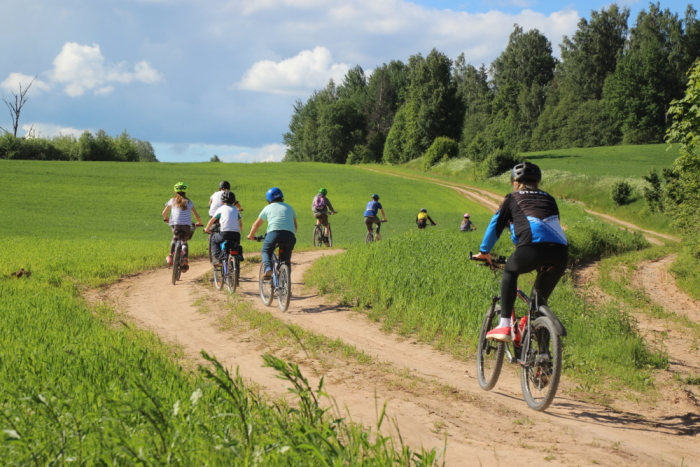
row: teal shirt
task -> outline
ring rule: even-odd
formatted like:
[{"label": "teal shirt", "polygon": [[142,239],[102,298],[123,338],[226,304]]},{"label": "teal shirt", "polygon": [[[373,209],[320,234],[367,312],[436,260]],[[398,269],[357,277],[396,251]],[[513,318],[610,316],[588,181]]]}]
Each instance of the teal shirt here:
[{"label": "teal shirt", "polygon": [[267,228],[267,232],[282,230],[286,230],[295,233],[294,220],[296,218],[296,214],[293,208],[287,204],[282,202],[275,202],[266,206],[260,213],[258,217],[263,220],[266,220],[268,224]]}]

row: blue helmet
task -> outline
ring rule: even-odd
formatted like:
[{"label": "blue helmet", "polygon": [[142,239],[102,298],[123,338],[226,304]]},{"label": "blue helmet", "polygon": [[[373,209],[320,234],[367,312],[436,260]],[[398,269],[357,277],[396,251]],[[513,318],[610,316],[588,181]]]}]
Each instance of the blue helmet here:
[{"label": "blue helmet", "polygon": [[282,200],[284,197],[282,190],[276,187],[274,187],[267,190],[266,195],[266,200],[271,203],[272,202],[278,200]]}]

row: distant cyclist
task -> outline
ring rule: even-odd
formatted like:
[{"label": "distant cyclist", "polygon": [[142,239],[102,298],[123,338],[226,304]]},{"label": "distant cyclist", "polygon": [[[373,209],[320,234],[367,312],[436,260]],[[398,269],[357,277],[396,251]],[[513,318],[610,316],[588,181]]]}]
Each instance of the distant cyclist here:
[{"label": "distant cyclist", "polygon": [[427,227],[427,223],[430,222],[433,226],[437,225],[428,214],[426,208],[422,208],[418,214],[416,218],[416,222],[418,229],[424,229]]},{"label": "distant cyclist", "polygon": [[[185,246],[183,249],[184,255],[181,269],[184,273],[189,269],[188,260],[188,248],[186,248],[187,243],[194,233],[191,220],[191,214],[194,214],[197,220],[196,226],[202,226],[201,219],[194,206],[193,202],[186,197],[186,193],[188,186],[182,182],[177,182],[174,187],[175,195],[165,204],[165,208],[162,213],[163,220],[171,226],[173,232],[173,236],[170,247],[170,252],[165,261],[172,266],[173,262],[172,257],[178,238],[175,234],[176,231],[184,231],[186,234],[182,241]],[[170,212],[170,217],[167,216]]]},{"label": "distant cyclist", "polygon": [[477,230],[477,228],[470,219],[470,214],[465,212],[462,222],[460,226],[460,231],[464,232],[468,232]]},{"label": "distant cyclist", "polygon": [[329,212],[335,214],[336,212],[327,196],[327,188],[320,188],[318,192],[313,199],[311,208],[315,218],[317,219],[316,224],[322,224],[324,227],[324,234],[323,241],[328,247],[329,243],[329,227],[328,218]]},{"label": "distant cyclist", "polygon": [[222,191],[220,197],[223,205],[217,209],[205,228],[205,232],[211,234],[213,225],[218,222],[219,228],[218,232],[213,233],[211,241],[212,253],[212,265],[221,265],[221,243],[226,242],[230,247],[234,244],[240,244],[242,227],[242,222],[240,214],[238,210],[234,205],[237,201],[234,193],[230,191]]},{"label": "distant cyclist", "polygon": [[372,200],[367,203],[366,208],[364,214],[364,221],[367,228],[368,232],[373,232],[373,225],[376,224],[377,228],[376,233],[378,238],[377,239],[381,238],[380,234],[381,222],[377,215],[380,210],[381,212],[384,223],[387,221],[382,205],[378,202],[380,198],[378,194],[372,194]]},{"label": "distant cyclist", "polygon": [[[209,201],[209,216],[213,217],[217,209],[222,206],[222,193],[230,191],[231,187],[230,183],[227,181],[222,181],[219,185],[219,190],[211,195]],[[239,202],[236,200],[233,205],[238,209],[241,213],[243,210]]]},{"label": "distant cyclist", "polygon": [[515,252],[508,258],[504,270],[501,286],[501,314],[498,327],[487,333],[487,339],[509,342],[512,340],[511,327],[511,312],[515,304],[518,276],[535,270],[542,266],[555,266],[552,270],[543,274],[540,279],[539,294],[545,304],[565,271],[568,259],[567,239],[560,224],[558,207],[554,197],[538,189],[542,174],[539,167],[534,164],[526,162],[516,165],[511,172],[512,192],[507,195],[486,230],[477,259],[492,260],[489,253],[506,227],[510,229],[511,237],[516,246]]},{"label": "distant cyclist", "polygon": [[268,224],[266,236],[261,251],[264,268],[264,276],[268,278],[272,275],[272,269],[271,256],[278,244],[285,247],[280,252],[280,260],[290,265],[292,252],[296,242],[297,221],[294,209],[284,202],[283,192],[278,187],[272,187],[266,193],[266,198],[268,205],[262,210],[254,223],[248,236],[248,240],[254,240],[255,234],[266,220]]}]

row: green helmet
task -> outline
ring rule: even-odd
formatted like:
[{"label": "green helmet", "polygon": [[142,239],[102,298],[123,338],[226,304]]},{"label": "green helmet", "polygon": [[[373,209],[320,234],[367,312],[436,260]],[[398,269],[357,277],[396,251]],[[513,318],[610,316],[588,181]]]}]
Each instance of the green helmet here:
[{"label": "green helmet", "polygon": [[177,182],[174,187],[174,191],[177,192],[186,192],[188,187],[184,182]]},{"label": "green helmet", "polygon": [[323,194],[324,196],[328,193],[326,188],[320,188],[318,193]]}]

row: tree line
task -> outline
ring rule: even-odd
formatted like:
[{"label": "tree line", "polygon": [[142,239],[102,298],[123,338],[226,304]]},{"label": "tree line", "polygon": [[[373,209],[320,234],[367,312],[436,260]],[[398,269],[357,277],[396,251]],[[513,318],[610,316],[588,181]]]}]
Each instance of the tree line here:
[{"label": "tree line", "polygon": [[117,136],[113,137],[101,130],[94,134],[86,130],[77,138],[72,135],[62,135],[50,138],[35,137],[30,135],[23,137],[15,137],[12,133],[6,132],[0,136],[0,159],[47,160],[76,161],[107,161],[130,162],[158,162],[153,148],[150,142],[132,138],[126,130]]},{"label": "tree line", "polygon": [[311,161],[337,163],[404,162],[423,156],[426,166],[450,157],[465,157],[488,167],[487,172],[498,171],[516,159],[519,152],[576,147],[661,143],[670,124],[668,114],[672,100],[682,98],[688,79],[686,73],[700,55],[700,22],[695,9],[689,4],[683,17],[654,3],[638,14],[634,27],[628,27],[630,11],[615,4],[591,13],[590,19],[581,19],[574,34],[560,43],[561,59],[554,58],[551,42],[537,29],[526,31],[516,24],[505,49],[490,65],[473,66],[462,53],[454,61],[434,48],[425,58],[420,54],[412,55],[406,64],[396,59],[375,69],[368,78],[361,66],[352,67],[339,85],[332,81],[323,89],[315,91],[305,102],[296,101],[284,142],[288,147],[284,161]]}]

